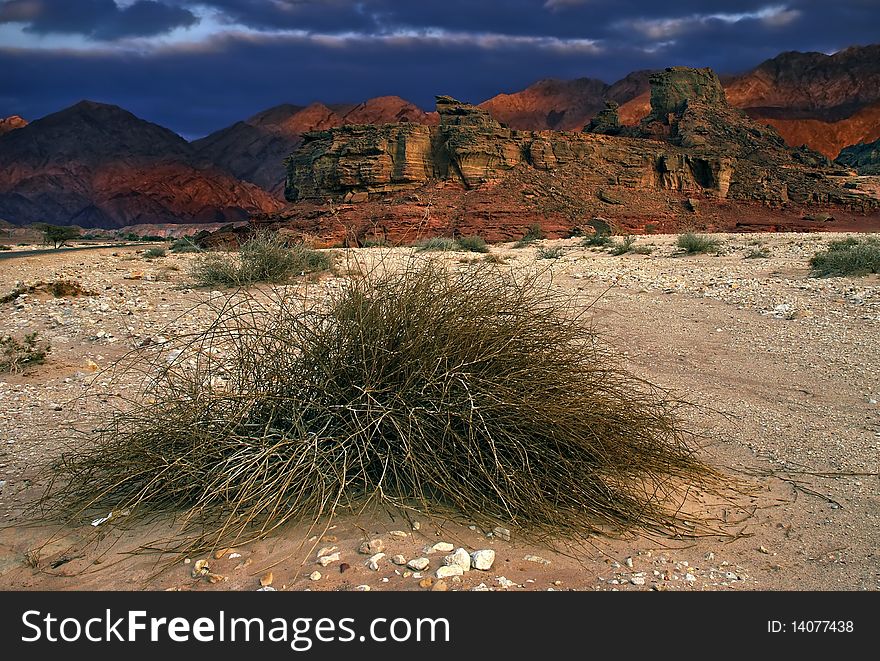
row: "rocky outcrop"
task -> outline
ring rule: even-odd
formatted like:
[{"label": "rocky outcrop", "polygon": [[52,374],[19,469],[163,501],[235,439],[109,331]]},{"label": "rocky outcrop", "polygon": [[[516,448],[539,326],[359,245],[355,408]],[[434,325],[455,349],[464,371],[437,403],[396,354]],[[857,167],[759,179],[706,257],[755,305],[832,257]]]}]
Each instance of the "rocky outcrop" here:
[{"label": "rocky outcrop", "polygon": [[498,123],[483,109],[444,96],[436,97],[440,126],[352,126],[306,134],[303,146],[288,159],[287,199],[291,201],[331,199],[350,201],[416,189],[431,181],[455,182],[469,190],[500,181],[519,168],[548,172],[570,165],[592,174],[603,173],[608,185],[598,187],[614,198],[613,186],[694,192],[722,199],[748,199],[779,205],[791,202],[855,203],[851,196],[821,173],[827,161],[819,154],[789,149],[773,129],[752,123],[743,113],[729,107],[717,77],[708,69],[671,68],[652,77],[652,111],[641,124],[619,137],[580,133],[514,131]]},{"label": "rocky outcrop", "polygon": [[[880,45],[847,48],[835,54],[787,52],[766,61],[747,73],[724,80],[724,88],[729,104],[742,110],[758,123],[773,126],[789,146],[797,147],[805,145],[829,158],[834,158],[844,146],[880,139]],[[643,92],[621,103],[620,117],[622,124],[635,125],[651,111],[650,92]]]},{"label": "rocky outcrop", "polygon": [[285,104],[271,108],[192,143],[198,157],[202,163],[223,168],[242,180],[256,184],[279,198],[283,197],[285,173],[283,163],[285,158],[301,144],[304,133],[352,124],[375,124],[396,123],[437,124],[436,114],[425,112],[413,104],[397,96],[385,96],[371,99],[353,106],[328,106],[317,102],[305,107]]},{"label": "rocky outcrop", "polygon": [[584,128],[584,132],[608,135],[619,135],[622,130],[619,119],[618,109],[620,105],[613,101],[608,101],[605,108],[596,115]]},{"label": "rocky outcrop", "polygon": [[835,161],[845,167],[854,169],[861,175],[880,175],[880,139],[870,143],[854,145],[843,149]]},{"label": "rocky outcrop", "polygon": [[6,118],[0,118],[0,136],[14,130],[27,126],[28,122],[19,116],[13,115]]}]

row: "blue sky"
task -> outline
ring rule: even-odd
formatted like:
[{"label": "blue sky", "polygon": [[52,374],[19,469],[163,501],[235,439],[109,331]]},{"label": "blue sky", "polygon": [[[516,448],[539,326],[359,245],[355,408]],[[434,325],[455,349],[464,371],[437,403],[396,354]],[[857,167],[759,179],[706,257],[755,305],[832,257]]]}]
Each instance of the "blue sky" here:
[{"label": "blue sky", "polygon": [[439,92],[477,103],[499,92],[513,92],[543,78],[595,77],[610,83],[633,70],[674,65],[711,66],[721,73],[738,73],[785,50],[833,52],[847,46],[877,42],[880,0],[699,1],[589,0],[445,0],[438,2],[379,0],[0,0],[0,117],[16,113],[32,120],[86,98],[117,104],[190,138],[203,135],[278,103],[355,102],[377,95],[398,94],[428,109]]}]

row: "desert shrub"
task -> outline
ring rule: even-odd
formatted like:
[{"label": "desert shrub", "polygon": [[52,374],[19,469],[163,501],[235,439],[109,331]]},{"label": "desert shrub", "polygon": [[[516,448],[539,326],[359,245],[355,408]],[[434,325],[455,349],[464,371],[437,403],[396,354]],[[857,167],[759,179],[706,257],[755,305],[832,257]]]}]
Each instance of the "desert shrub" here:
[{"label": "desert shrub", "polygon": [[527,246],[534,242],[545,238],[545,234],[539,224],[531,224],[527,229],[526,234],[513,245],[514,248],[522,248]]},{"label": "desert shrub", "polygon": [[648,235],[657,233],[658,228],[657,224],[652,223],[647,223],[644,227],[644,232]]},{"label": "desert shrub", "polygon": [[757,246],[749,249],[744,256],[744,259],[764,259],[769,258],[771,253],[769,248],[765,246]]},{"label": "desert shrub", "polygon": [[562,247],[542,247],[538,249],[536,256],[537,259],[556,259],[561,258],[564,252]]},{"label": "desert shrub", "polygon": [[615,243],[611,248],[610,253],[616,256],[625,254],[632,251],[635,243],[635,237],[628,235],[623,237],[620,243]]},{"label": "desert shrub", "polygon": [[161,258],[166,256],[166,251],[164,248],[154,247],[155,248],[150,248],[144,251],[143,257],[147,259]]},{"label": "desert shrub", "polygon": [[203,248],[199,244],[189,237],[182,237],[173,242],[170,249],[172,253],[186,253],[203,252]]},{"label": "desert shrub", "polygon": [[[623,371],[569,297],[554,294],[539,274],[515,274],[486,265],[450,270],[432,260],[414,260],[398,272],[377,270],[352,279],[318,306],[279,290],[273,300],[241,292],[212,304],[218,319],[204,334],[149,348],[155,357],[135,364],[154,378],[142,398],[101,423],[88,445],[79,444],[46,470],[54,477],[42,504],[77,521],[94,512],[129,510],[131,515],[182,514],[173,546],[179,550],[238,544],[266,535],[288,521],[315,521],[373,503],[427,515],[456,513],[488,529],[500,522],[512,523],[527,537],[563,536],[583,540],[594,531],[615,532],[634,526],[660,530],[685,530],[676,513],[679,490],[708,483],[713,473],[695,458],[677,421],[676,403],[664,392]],[[177,348],[169,365],[168,347]]]},{"label": "desert shrub", "polygon": [[417,244],[417,251],[451,251],[456,249],[456,241],[447,237],[434,237],[423,240]]},{"label": "desert shrub", "polygon": [[331,266],[329,256],[301,245],[289,246],[283,238],[274,233],[260,232],[255,234],[241,245],[238,255],[212,253],[197,260],[193,267],[192,274],[197,283],[203,286],[244,286],[258,282],[281,283],[296,275],[327,270]]},{"label": "desert shrub", "polygon": [[0,251],[11,251],[12,249],[12,247],[8,245],[2,244],[0,244]]},{"label": "desert shrub", "polygon": [[720,242],[707,236],[696,234],[692,232],[687,232],[678,236],[676,244],[679,249],[687,254],[695,254],[706,253],[716,251],[720,248]]},{"label": "desert shrub", "polygon": [[585,247],[605,247],[614,242],[610,235],[597,233],[590,236],[580,244]]},{"label": "desert shrub", "polygon": [[850,237],[844,239],[836,240],[829,243],[827,250],[816,252],[809,262],[812,269],[812,274],[817,277],[838,276],[860,276],[872,273],[880,273],[880,239],[873,237],[860,238]]},{"label": "desert shrub", "polygon": [[0,372],[20,373],[30,366],[43,363],[50,350],[48,343],[42,343],[38,341],[38,334],[34,332],[25,335],[21,341],[9,336],[0,336]]},{"label": "desert shrub", "polygon": [[483,253],[489,252],[489,249],[484,239],[479,236],[469,236],[465,237],[463,236],[458,238],[456,242],[459,249],[472,252]]},{"label": "desert shrub", "polygon": [[506,260],[500,255],[492,253],[485,254],[483,259],[486,263],[495,264],[507,264]]}]

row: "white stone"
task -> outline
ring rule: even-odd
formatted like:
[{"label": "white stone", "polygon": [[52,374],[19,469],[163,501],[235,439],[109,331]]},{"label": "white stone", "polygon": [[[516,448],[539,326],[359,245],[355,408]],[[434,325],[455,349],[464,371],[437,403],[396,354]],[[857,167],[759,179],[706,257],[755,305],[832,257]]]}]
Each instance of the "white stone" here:
[{"label": "white stone", "polygon": [[409,561],[406,566],[415,571],[422,571],[427,568],[430,563],[429,559],[425,557],[420,557]]},{"label": "white stone", "polygon": [[446,542],[438,542],[431,547],[432,552],[439,552],[448,553],[454,550],[454,545],[450,543]]},{"label": "white stone", "polygon": [[317,553],[317,557],[325,556],[337,550],[338,546],[327,546],[321,548]]},{"label": "white stone", "polygon": [[447,555],[444,559],[444,564],[448,566],[459,566],[465,572],[470,570],[471,566],[471,558],[469,553],[463,548],[458,548],[453,554]]},{"label": "white stone", "polygon": [[379,561],[385,557],[385,553],[380,552],[373,555],[367,560],[366,564],[369,569],[374,571],[378,571],[379,567]]},{"label": "white stone", "polygon": [[645,578],[641,577],[631,577],[630,582],[634,585],[639,585],[637,586],[645,585]]},{"label": "white stone", "polygon": [[492,535],[505,541],[510,541],[511,537],[511,530],[498,526],[497,526],[492,531]]},{"label": "white stone", "polygon": [[309,576],[310,580],[314,581],[318,581],[322,578],[322,574],[318,571],[314,571]]},{"label": "white stone", "polygon": [[364,584],[362,585],[358,585],[355,589],[358,591],[370,591],[371,589],[369,585]]},{"label": "white stone", "polygon": [[496,552],[491,549],[482,549],[474,552],[471,557],[472,559],[472,566],[476,569],[485,571],[490,570],[494,563]]},{"label": "white stone", "polygon": [[255,591],[276,591],[276,588],[275,588],[271,586],[264,586],[259,588]]},{"label": "white stone", "polygon": [[480,583],[480,584],[472,588],[470,591],[490,591],[490,588],[484,583]]},{"label": "white stone", "polygon": [[438,568],[435,573],[436,578],[440,579],[447,578],[455,576],[460,576],[465,572],[460,566],[456,565],[449,565],[447,566],[443,566]]},{"label": "white stone", "polygon": [[337,552],[331,554],[320,557],[317,561],[321,566],[325,567],[332,563],[340,560],[340,554]]},{"label": "white stone", "polygon": [[527,555],[523,557],[525,561],[533,562],[535,563],[549,565],[550,561],[542,557],[535,555]]},{"label": "white stone", "polygon": [[398,554],[391,557],[391,562],[396,565],[405,565],[407,562],[405,556]]},{"label": "white stone", "polygon": [[392,537],[403,538],[409,537],[407,532],[399,530],[394,530],[389,533]]},{"label": "white stone", "polygon": [[505,588],[509,588],[517,585],[512,581],[503,576],[500,576],[496,579],[501,586],[501,587]]}]

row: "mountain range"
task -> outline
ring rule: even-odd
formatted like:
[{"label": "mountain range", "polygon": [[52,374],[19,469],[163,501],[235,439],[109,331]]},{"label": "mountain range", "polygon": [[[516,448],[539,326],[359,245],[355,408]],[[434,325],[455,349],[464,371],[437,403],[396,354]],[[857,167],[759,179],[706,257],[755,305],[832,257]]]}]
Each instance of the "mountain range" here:
[{"label": "mountain range", "polygon": [[[255,213],[271,213],[284,207],[284,159],[300,146],[304,133],[354,124],[406,123],[436,125],[439,117],[397,96],[384,96],[356,104],[278,105],[193,142],[116,106],[86,101],[29,123],[18,116],[0,120],[0,217],[20,225],[39,221],[88,227],[118,227],[147,223],[212,223],[242,220]],[[790,146],[806,145],[833,159],[844,147],[880,139],[880,45],[849,48],[834,54],[787,52],[767,61],[747,73],[722,79],[729,103],[759,122],[773,125]],[[610,85],[596,79],[542,80],[521,91],[492,97],[477,106],[513,129],[579,131],[610,101],[618,105],[621,123],[635,125],[650,112],[649,71],[637,71]]]}]

